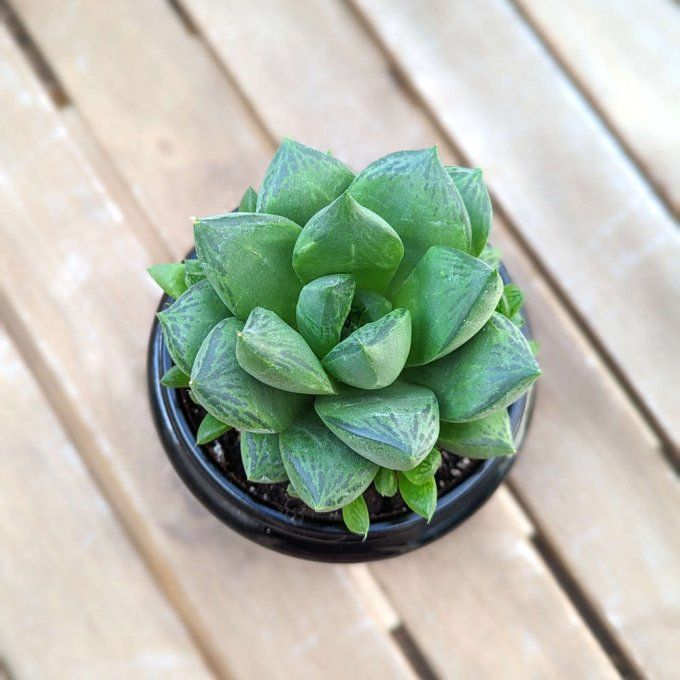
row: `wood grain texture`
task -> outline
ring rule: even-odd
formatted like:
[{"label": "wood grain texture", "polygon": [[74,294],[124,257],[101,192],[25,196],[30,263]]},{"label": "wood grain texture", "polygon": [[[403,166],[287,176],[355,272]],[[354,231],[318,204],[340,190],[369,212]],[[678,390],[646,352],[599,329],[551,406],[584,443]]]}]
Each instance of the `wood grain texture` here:
[{"label": "wood grain texture", "polygon": [[0,585],[0,649],[14,676],[22,678],[111,678],[132,677],[207,678],[211,676],[178,617],[168,604],[119,525],[16,350],[0,326],[0,429],[5,447],[0,458]]},{"label": "wood grain texture", "polygon": [[507,237],[507,232],[497,228],[494,241],[503,251],[511,273],[525,292],[533,330],[540,343],[539,361],[544,371],[540,381],[531,430],[524,451],[511,475],[511,484],[541,532],[577,582],[601,619],[613,634],[641,675],[670,679],[680,664],[680,654],[674,641],[680,626],[680,584],[675,575],[680,573],[680,485],[660,451],[658,443],[595,352],[578,331],[516,243]]},{"label": "wood grain texture", "polygon": [[252,117],[246,114],[238,98],[201,44],[185,30],[168,3],[155,0],[121,0],[109,3],[45,0],[22,0],[14,5],[69,94],[73,97],[99,144],[111,157],[154,226],[175,257],[182,257],[191,245],[190,217],[208,215],[232,209],[241,200],[243,177],[252,177],[264,171],[269,156],[263,152],[263,134]]},{"label": "wood grain texture", "polygon": [[680,334],[678,257],[680,253],[680,238],[671,217],[640,174],[515,10],[502,0],[414,1],[354,0],[443,127],[475,165],[483,166],[488,184],[555,281],[674,445],[680,445],[680,391],[668,387],[680,383],[680,364],[666,352],[667,342]]},{"label": "wood grain texture", "polygon": [[[562,311],[559,301],[501,220],[496,220],[492,238],[503,250],[511,272],[527,290],[527,305],[543,349],[539,357],[544,373],[538,385],[538,412],[513,484],[547,538],[614,635],[644,669],[654,670],[667,661],[660,661],[654,645],[667,650],[665,658],[674,661],[669,641],[677,614],[670,578],[678,558],[674,542],[675,521],[668,509],[678,489],[659,451],[659,445],[572,320]],[[423,147],[442,140],[423,114],[406,98],[390,75],[384,59],[345,10],[331,3],[304,3],[305,22],[294,12],[277,11],[278,3],[261,1],[218,3],[208,0],[185,0],[188,10],[254,103],[286,97],[297,106],[262,108],[268,126],[278,135],[291,134],[323,148],[328,137],[357,165],[365,161],[361,127],[380,110],[400,112],[390,125],[372,132],[369,143],[376,154],[402,147]],[[352,117],[333,117],[333,111],[346,105],[355,87],[346,64],[361,64],[361,97],[354,100]],[[279,31],[262,33],[257,29],[260,18],[274,11]],[[277,64],[273,78],[266,70],[251,70],[248,65],[275,60]],[[321,97],[313,86],[320,77],[336,84]],[[583,550],[585,535],[598,536]],[[460,162],[445,147],[443,152],[451,162]],[[230,12],[239,16],[239,22],[227,21]],[[418,622],[412,622],[413,635],[418,635]],[[422,552],[425,561],[430,549]]]},{"label": "wood grain texture", "polygon": [[2,248],[0,258],[0,287],[9,302],[13,330],[21,337],[72,436],[150,562],[155,573],[221,673],[242,677],[344,677],[347,662],[368,675],[384,674],[412,678],[409,667],[344,570],[290,559],[261,549],[220,525],[190,496],[164,457],[148,411],[145,372],[147,334],[159,294],[143,270],[151,258],[136,237],[135,225],[128,222],[72,139],[5,34],[0,32],[0,96],[3,112],[0,140]]},{"label": "wood grain texture", "polygon": [[567,3],[556,0],[515,0],[555,53],[613,127],[676,212],[680,212],[680,81],[680,14],[676,3],[665,0],[577,0]]},{"label": "wood grain texture", "polygon": [[453,533],[420,552],[376,564],[372,569],[402,618],[406,621],[440,677],[453,679],[498,678],[618,678],[606,658],[584,630],[582,622],[571,607],[530,543],[507,523],[503,496],[497,496],[471,519]]}]

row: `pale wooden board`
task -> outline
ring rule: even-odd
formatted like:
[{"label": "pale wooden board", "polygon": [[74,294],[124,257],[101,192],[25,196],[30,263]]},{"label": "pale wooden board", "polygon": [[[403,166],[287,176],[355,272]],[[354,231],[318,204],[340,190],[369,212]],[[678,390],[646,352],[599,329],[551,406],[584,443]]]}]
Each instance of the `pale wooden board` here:
[{"label": "pale wooden board", "polygon": [[515,0],[558,56],[628,146],[676,212],[680,212],[680,13],[677,3],[667,0],[573,0],[566,2],[559,0]]},{"label": "pale wooden board", "polygon": [[5,332],[0,325],[0,431],[4,443],[0,469],[0,651],[15,678],[59,678],[212,678],[178,617],[158,589],[106,503]]},{"label": "pale wooden board", "polygon": [[0,166],[2,170],[2,237],[0,286],[9,300],[10,325],[34,363],[76,442],[167,591],[220,672],[239,677],[344,677],[347,662],[368,676],[384,673],[398,677],[412,677],[410,668],[346,569],[299,561],[266,551],[225,529],[191,498],[164,457],[148,411],[145,377],[146,340],[158,293],[143,270],[151,261],[121,209],[112,200],[39,88],[5,33],[1,33],[0,87],[4,123],[0,128]]},{"label": "pale wooden board", "polygon": [[241,200],[243,178],[257,175],[266,162],[262,144],[264,137],[252,117],[245,114],[236,94],[226,86],[224,76],[200,43],[187,33],[168,3],[155,0],[118,0],[114,2],[93,2],[45,0],[23,0],[13,4],[36,38],[67,92],[73,92],[99,143],[110,154],[151,221],[177,258],[183,255],[191,244],[190,216],[229,211]]},{"label": "pale wooden board", "polygon": [[680,445],[680,391],[671,387],[680,383],[680,365],[669,352],[669,344],[680,335],[680,279],[677,262],[680,255],[680,237],[672,219],[649,186],[520,16],[503,0],[470,0],[458,2],[411,0],[354,0],[448,133],[475,164],[483,167],[490,187],[556,282],[675,445]]},{"label": "pale wooden board", "polygon": [[[673,542],[675,519],[668,509],[678,490],[654,438],[573,323],[565,315],[543,279],[509,234],[506,226],[498,219],[494,228],[494,240],[503,247],[511,271],[527,289],[529,307],[542,345],[549,345],[540,356],[545,373],[539,385],[537,415],[515,485],[553,546],[585,591],[594,606],[624,647],[630,647],[641,665],[651,669],[663,664],[653,646],[667,649],[674,619],[674,592],[667,580],[680,566]],[[207,0],[187,0],[187,8],[253,102],[295,101],[295,105],[262,107],[268,126],[278,135],[291,134],[323,148],[332,136],[334,147],[359,167],[369,159],[355,121],[366,121],[382,110],[399,114],[383,129],[372,129],[368,144],[371,155],[403,147],[422,147],[442,140],[420,111],[401,93],[390,76],[384,59],[342,8],[332,3],[296,3],[296,12],[285,12],[279,3],[261,1],[218,3]],[[361,67],[360,98],[351,94],[358,87],[349,74],[360,63]],[[271,16],[278,30],[259,29],[260,16]],[[352,100],[353,116],[334,116],[332,112],[345,106]],[[336,86],[319,97],[320,77]],[[249,67],[276,60],[275,72]],[[586,550],[582,549],[585,534],[598,537]],[[594,475],[583,472],[592,457]],[[316,65],[311,74],[304,67],[308,62]],[[650,620],[649,611],[661,612]],[[447,160],[455,161],[444,149]]]},{"label": "pale wooden board", "polygon": [[451,680],[486,678],[565,678],[618,678],[605,656],[597,653],[593,643],[584,638],[583,624],[548,573],[545,565],[529,542],[507,526],[502,504],[490,503],[453,533],[419,553],[408,554],[400,559],[377,563],[371,568],[426,653],[437,675]]}]

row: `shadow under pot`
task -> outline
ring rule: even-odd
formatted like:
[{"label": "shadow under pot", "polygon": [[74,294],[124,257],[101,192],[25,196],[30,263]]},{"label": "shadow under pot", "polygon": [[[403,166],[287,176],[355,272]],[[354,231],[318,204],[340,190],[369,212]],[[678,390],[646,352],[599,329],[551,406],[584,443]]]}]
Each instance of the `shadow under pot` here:
[{"label": "shadow under pot", "polygon": [[[232,430],[209,444],[196,445],[196,433],[205,411],[189,398],[188,390],[167,388],[159,380],[174,365],[164,343],[160,323],[154,320],[148,350],[148,380],[151,404],[156,426],[168,457],[177,472],[194,496],[212,513],[235,531],[263,546],[296,557],[329,562],[359,562],[396,556],[425,545],[449,532],[478,509],[493,493],[508,473],[519,453],[531,416],[534,387],[507,408],[517,453],[512,456],[475,460],[464,458],[442,449],[442,465],[437,474],[438,499],[435,512],[429,523],[406,507],[400,497],[382,498],[371,486],[365,495],[371,517],[370,531],[366,539],[351,533],[344,526],[340,512],[316,513],[299,500],[286,493],[287,484],[255,484],[247,481],[241,461],[238,431]],[[161,300],[159,311],[171,304],[172,299],[166,295]],[[504,283],[511,282],[505,269],[502,265],[499,270]],[[524,312],[525,321],[522,331],[527,338],[532,338]]]}]

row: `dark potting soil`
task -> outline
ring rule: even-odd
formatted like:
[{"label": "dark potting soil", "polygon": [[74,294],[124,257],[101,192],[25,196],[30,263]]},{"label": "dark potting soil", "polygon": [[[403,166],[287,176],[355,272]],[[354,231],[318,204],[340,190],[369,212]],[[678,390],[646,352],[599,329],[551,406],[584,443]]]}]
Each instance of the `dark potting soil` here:
[{"label": "dark potting soil", "polygon": [[[239,434],[238,430],[231,430],[215,440],[203,446],[216,466],[226,478],[257,501],[295,518],[311,518],[323,523],[336,523],[342,521],[340,511],[328,513],[316,513],[299,499],[291,497],[286,491],[288,483],[265,484],[253,483],[247,480],[241,460]],[[461,457],[444,449],[439,448],[442,455],[442,463],[435,477],[440,497],[463,482],[481,465],[481,461]],[[372,485],[364,494],[372,521],[378,521],[398,516],[409,511],[398,493],[390,499],[380,496]],[[188,389],[179,389],[180,405],[194,434],[207,412],[191,400]]]}]

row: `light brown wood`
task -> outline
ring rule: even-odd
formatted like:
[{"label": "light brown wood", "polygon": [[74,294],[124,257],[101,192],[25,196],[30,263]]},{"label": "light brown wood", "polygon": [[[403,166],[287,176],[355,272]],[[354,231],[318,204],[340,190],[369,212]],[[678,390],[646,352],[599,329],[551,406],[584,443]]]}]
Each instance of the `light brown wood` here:
[{"label": "light brown wood", "polygon": [[583,624],[547,571],[546,567],[532,546],[506,524],[503,504],[490,502],[463,526],[423,551],[404,556],[398,560],[377,563],[372,569],[422,647],[440,677],[453,679],[470,678],[617,678],[608,660],[584,631]]},{"label": "light brown wood", "polygon": [[243,177],[258,177],[268,161],[262,144],[265,137],[201,44],[185,30],[168,3],[155,0],[123,0],[101,3],[48,0],[22,0],[13,5],[35,37],[68,93],[72,94],[99,144],[112,158],[133,193],[175,257],[182,257],[191,245],[190,216],[229,211],[241,200]]},{"label": "light brown wood", "polygon": [[0,128],[0,165],[3,169],[0,271],[0,287],[7,299],[8,320],[70,432],[151,565],[153,571],[220,672],[242,677],[344,677],[347,663],[369,676],[383,673],[398,677],[413,677],[404,658],[343,569],[299,561],[263,550],[220,525],[190,496],[164,457],[148,411],[145,378],[146,340],[158,293],[143,270],[151,258],[135,235],[135,224],[128,223],[59,119],[4,32],[0,34],[3,67],[0,76],[3,124]]},{"label": "light brown wood", "polygon": [[680,14],[676,3],[665,0],[575,0],[568,2],[557,0],[515,0],[541,34],[627,145],[676,212],[680,212],[680,51]]},{"label": "light brown wood", "polygon": [[[492,239],[503,248],[511,272],[527,290],[527,304],[543,349],[540,360],[545,372],[539,384],[537,415],[514,485],[552,546],[617,639],[646,670],[664,668],[675,659],[669,644],[674,624],[674,591],[668,581],[680,558],[672,538],[678,533],[674,514],[668,510],[677,499],[677,486],[658,450],[660,446],[576,326],[561,309],[558,300],[502,222],[497,219]],[[323,148],[328,137],[359,168],[365,161],[364,138],[357,134],[356,121],[368,120],[382,110],[398,113],[385,127],[371,130],[370,146],[373,154],[404,147],[421,147],[442,141],[419,109],[402,93],[389,74],[385,60],[343,8],[332,3],[295,3],[299,14],[282,11],[280,3],[261,1],[218,3],[208,0],[185,0],[189,11],[253,102],[291,101],[296,105],[262,108],[266,124],[278,135],[291,134]],[[361,97],[354,99],[352,117],[335,117],[332,112],[345,106],[357,84],[349,75],[361,64]],[[261,32],[258,28],[261,16],[270,16],[278,29]],[[274,73],[250,65],[277,61]],[[318,96],[321,77],[335,86]],[[582,548],[585,534],[599,537],[586,550]],[[406,621],[418,637],[420,621]],[[457,161],[445,147],[446,160]],[[308,62],[315,65],[312,75],[305,66]],[[227,20],[231,15],[240,17],[238,22]],[[650,619],[649,611],[660,612]]]},{"label": "light brown wood", "polygon": [[449,135],[476,165],[484,167],[488,184],[561,290],[602,345],[675,446],[680,445],[680,390],[669,388],[680,383],[680,362],[674,361],[668,351],[669,339],[680,336],[678,257],[680,253],[680,237],[667,210],[515,10],[502,0],[478,0],[452,3],[442,0],[355,1]]},{"label": "light brown wood", "polygon": [[0,462],[0,602],[0,648],[7,666],[16,678],[112,678],[131,677],[212,678],[176,613],[170,607],[124,533],[14,347],[0,325],[0,425],[4,446]]}]

